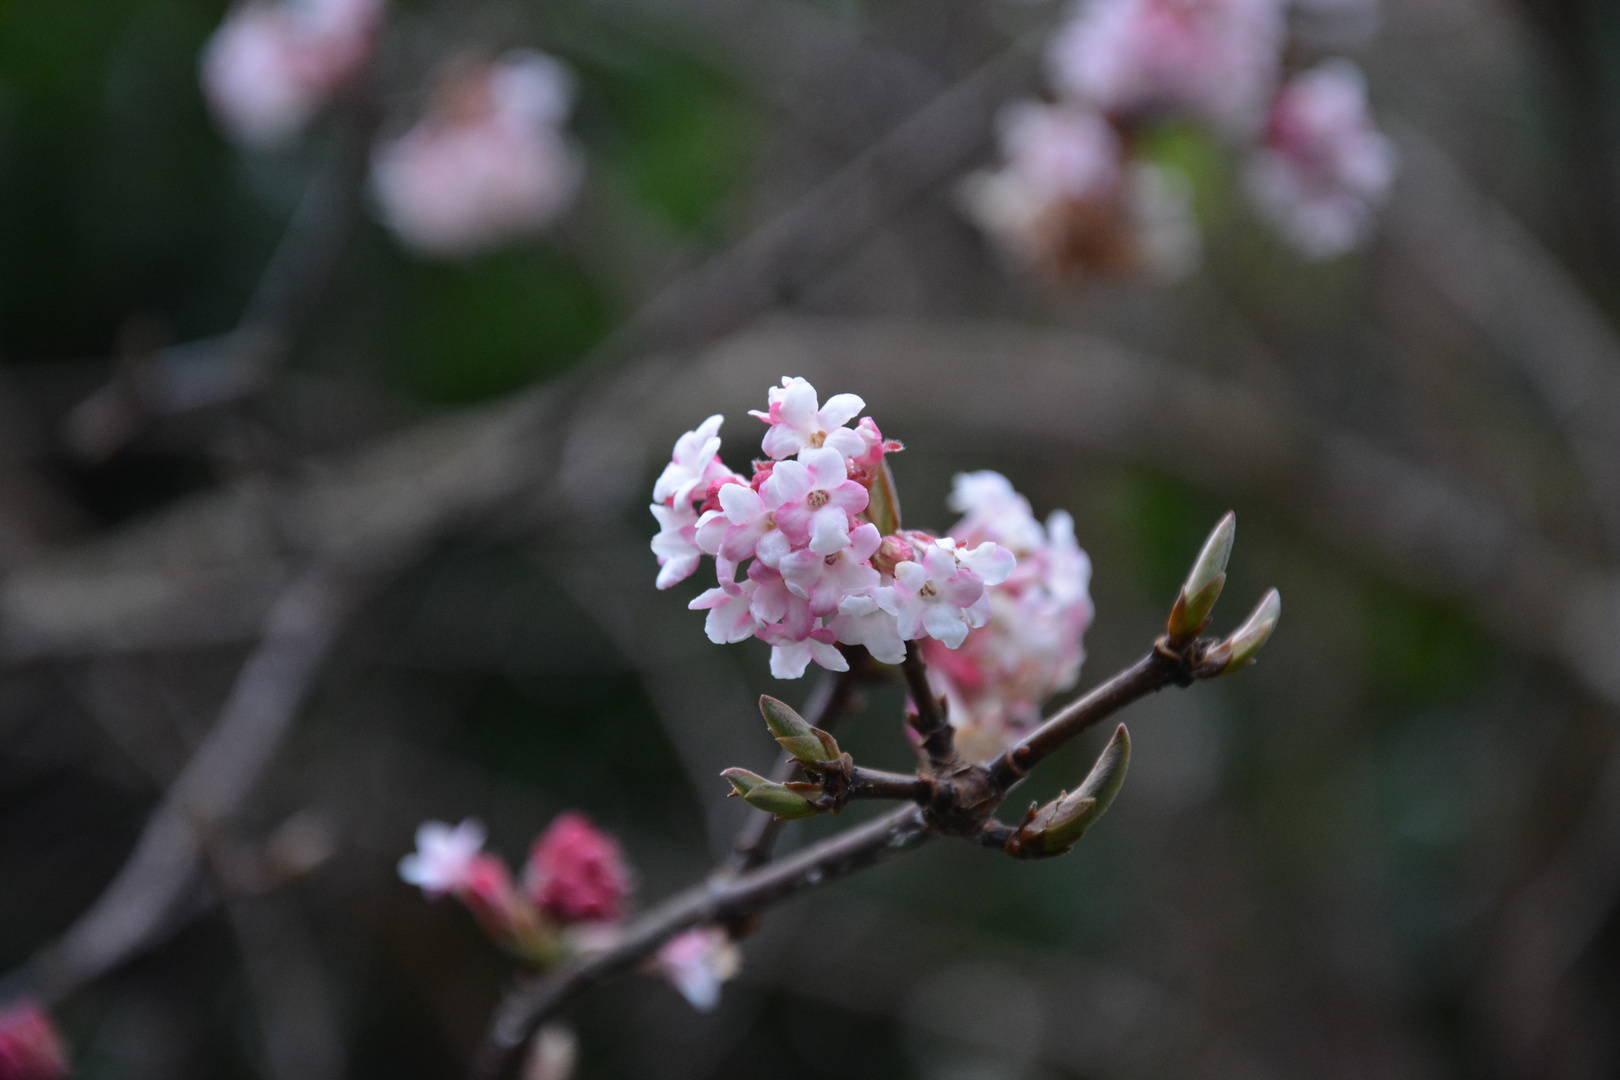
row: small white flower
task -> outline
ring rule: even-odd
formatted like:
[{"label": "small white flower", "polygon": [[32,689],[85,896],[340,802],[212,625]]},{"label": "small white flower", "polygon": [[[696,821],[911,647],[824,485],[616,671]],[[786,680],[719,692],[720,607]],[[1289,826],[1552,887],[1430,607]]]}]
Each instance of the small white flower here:
[{"label": "small white flower", "polygon": [[847,461],[839,451],[831,447],[803,450],[798,461],[780,461],[762,487],[768,499],[777,504],[773,519],[795,546],[807,545],[816,554],[829,555],[849,545],[849,518],[867,508],[870,496],[866,488],[848,477]]},{"label": "small white flower", "polygon": [[653,498],[655,502],[688,502],[703,496],[710,482],[730,474],[730,470],[717,463],[716,459],[721,443],[718,433],[724,416],[717,414],[709,417],[697,428],[682,435],[676,441],[671,459],[655,483]]},{"label": "small white flower", "polygon": [[677,502],[673,507],[654,504],[649,507],[661,528],[650,543],[660,568],[655,584],[658,589],[667,589],[689,577],[695,571],[703,553],[696,541],[697,515],[689,502]]},{"label": "small white flower", "polygon": [[752,637],[761,625],[752,612],[753,596],[757,589],[756,583],[749,579],[741,583],[727,582],[708,590],[688,604],[690,610],[708,610],[704,629],[710,640],[717,644],[734,643]]},{"label": "small white flower", "polygon": [[470,870],[486,839],[486,831],[480,822],[470,818],[453,828],[444,822],[430,821],[421,824],[416,833],[416,851],[403,857],[398,864],[398,873],[405,882],[420,887],[427,896],[434,897],[457,891],[468,884]]},{"label": "small white flower", "polygon": [[989,616],[990,605],[985,586],[998,584],[1007,579],[1017,562],[1010,551],[989,541],[971,550],[959,551],[953,539],[947,537],[937,540],[922,552],[921,559],[896,564],[891,600],[901,637],[910,641],[929,635],[953,650],[961,645],[970,628],[982,626]]},{"label": "small white flower", "polygon": [[899,633],[896,615],[884,606],[886,602],[892,608],[892,587],[883,587],[870,594],[849,596],[839,604],[839,613],[827,623],[839,642],[850,645],[864,646],[874,659],[887,664],[900,664],[905,658],[905,643]]},{"label": "small white flower", "polygon": [[835,394],[824,406],[819,405],[816,391],[808,381],[799,377],[784,377],[781,387],[769,389],[767,412],[752,410],[750,414],[771,425],[762,442],[762,448],[771,458],[779,460],[793,456],[802,450],[830,446],[849,458],[858,457],[866,451],[866,443],[856,431],[844,426],[865,408],[864,400],[853,394]]},{"label": "small white flower", "polygon": [[782,559],[779,568],[790,589],[807,600],[811,615],[830,616],[840,610],[840,605],[847,597],[870,592],[880,585],[880,574],[867,563],[882,541],[877,528],[870,524],[863,524],[851,532],[849,545],[824,556],[811,549],[797,550]]}]

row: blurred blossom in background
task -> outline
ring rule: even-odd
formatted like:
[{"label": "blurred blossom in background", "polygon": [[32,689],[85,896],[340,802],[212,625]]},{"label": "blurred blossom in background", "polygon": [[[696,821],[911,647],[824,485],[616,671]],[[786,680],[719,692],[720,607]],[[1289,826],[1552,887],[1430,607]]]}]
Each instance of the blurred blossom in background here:
[{"label": "blurred blossom in background", "polygon": [[[0,14],[0,1080],[262,1077],[284,1080],[463,1076],[514,969],[619,940],[638,915],[709,873],[753,814],[718,773],[771,768],[758,695],[806,708],[853,643],[896,660],[915,637],[967,754],[982,759],[1149,648],[1210,524],[1235,509],[1241,538],[1217,632],[1274,583],[1290,613],[1252,671],[1134,707],[1130,782],[1072,853],[1032,863],[944,841],[779,905],[755,925],[699,926],[573,1002],[528,1051],[529,1078],[1386,1077],[1581,1080],[1620,1074],[1620,64],[1620,26],[1604,5],[1567,0],[659,0],[12,0]],[[870,683],[836,740],[865,766],[911,769],[901,684]],[[1077,785],[1106,734],[1063,748],[1010,799],[1002,819]],[[781,854],[867,819],[861,804],[784,827]],[[905,532],[848,521],[855,503],[903,511]]]}]

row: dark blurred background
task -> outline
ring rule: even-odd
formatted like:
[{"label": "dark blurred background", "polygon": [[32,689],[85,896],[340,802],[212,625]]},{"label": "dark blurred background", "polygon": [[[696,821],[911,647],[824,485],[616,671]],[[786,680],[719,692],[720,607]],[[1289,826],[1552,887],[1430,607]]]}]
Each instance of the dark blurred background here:
[{"label": "dark blurred background", "polygon": [[[0,967],[43,979],[85,1078],[460,1076],[511,967],[454,903],[428,904],[394,870],[421,819],[479,816],[509,860],[562,808],[580,808],[624,839],[643,905],[701,877],[743,817],[714,774],[772,760],[750,702],[763,689],[800,702],[814,683],[771,684],[764,645],[709,646],[686,586],[656,593],[646,497],[674,435],[723,410],[728,464],[744,467],[766,386],[787,373],[864,396],[885,433],[908,444],[895,463],[909,522],[942,529],[954,471],[998,468],[1044,513],[1067,508],[1095,567],[1085,686],[1147,648],[1202,537],[1228,507],[1241,521],[1220,627],[1275,584],[1286,612],[1261,664],[1240,678],[1161,694],[1129,712],[1136,757],[1116,808],[1071,856],[1031,865],[945,842],[773,911],[714,1015],[697,1015],[662,982],[632,976],[594,990],[573,1006],[583,1078],[1606,1077],[1620,1064],[1620,72],[1620,8],[1595,0],[1385,0],[1378,34],[1335,47],[1360,61],[1402,172],[1370,247],[1327,264],[1304,264],[1256,223],[1228,154],[1204,135],[1174,132],[1163,152],[1191,174],[1205,246],[1201,270],[1181,283],[1048,284],[1009,271],[957,208],[956,180],[992,160],[994,111],[1039,87],[1038,42],[1064,10],[1015,0],[454,0],[395,3],[369,106],[328,116],[294,150],[243,155],[216,132],[197,86],[197,55],[226,8],[213,0],[0,0]],[[580,200],[543,238],[450,264],[417,260],[376,224],[365,199],[319,201],[360,126],[393,123],[446,54],[537,46],[569,62],[580,82],[570,127],[588,161]],[[116,925],[65,961],[54,943],[92,909],[222,710],[253,656],[303,618],[324,633],[285,738],[228,788],[197,859],[159,870],[177,896],[125,950]],[[285,347],[239,391],[172,408],[142,398],[159,358],[232,330],[300,212],[343,239],[289,275]],[[905,767],[899,689],[874,689],[841,740],[865,763]],[[1033,781],[1040,795],[1078,779],[1097,742],[1067,749]],[[856,817],[793,827],[790,845]]]}]

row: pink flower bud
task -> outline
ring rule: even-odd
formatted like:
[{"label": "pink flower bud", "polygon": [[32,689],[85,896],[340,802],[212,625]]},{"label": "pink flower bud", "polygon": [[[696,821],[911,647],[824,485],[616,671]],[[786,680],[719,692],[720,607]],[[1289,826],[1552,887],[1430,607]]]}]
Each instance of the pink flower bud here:
[{"label": "pink flower bud", "polygon": [[0,1009],[0,1080],[59,1080],[69,1075],[69,1063],[65,1047],[49,1016],[31,1001],[23,1001]]},{"label": "pink flower bud", "polygon": [[871,561],[871,566],[882,574],[892,575],[897,564],[901,562],[915,560],[916,554],[910,542],[898,535],[892,535],[883,538]]},{"label": "pink flower bud", "polygon": [[618,919],[632,883],[620,847],[614,838],[596,828],[585,815],[573,811],[558,816],[532,846],[525,874],[525,890],[533,903],[561,923]]},{"label": "pink flower bud", "polygon": [[510,943],[528,936],[534,921],[532,912],[515,890],[508,867],[497,856],[481,853],[472,858],[460,887],[455,895],[465,905],[488,935],[498,942]]}]

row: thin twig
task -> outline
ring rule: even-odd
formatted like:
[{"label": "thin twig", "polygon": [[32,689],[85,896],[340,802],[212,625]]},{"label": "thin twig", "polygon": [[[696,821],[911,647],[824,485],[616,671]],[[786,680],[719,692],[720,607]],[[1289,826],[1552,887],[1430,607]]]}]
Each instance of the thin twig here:
[{"label": "thin twig", "polygon": [[92,460],[109,456],[134,438],[150,420],[241,401],[259,392],[278,369],[316,311],[347,250],[358,216],[377,114],[367,94],[357,92],[344,112],[335,146],[310,183],[267,264],[235,328],[221,336],[164,348],[146,356],[134,357],[104,386],[80,403],[67,417],[64,436],[77,453]]},{"label": "thin twig", "polygon": [[927,800],[934,790],[932,785],[922,777],[856,766],[850,770],[845,793],[848,798],[895,799],[922,802]]},{"label": "thin twig", "polygon": [[[849,671],[838,673],[828,672],[817,684],[806,703],[803,714],[813,726],[829,731],[837,724],[853,701],[859,666],[852,663]],[[726,870],[739,873],[762,865],[770,860],[772,849],[783,824],[772,815],[753,814],[738,835],[726,864]],[[791,780],[799,769],[793,756],[783,753],[770,778],[779,783]]]},{"label": "thin twig", "polygon": [[1003,792],[1009,790],[1050,754],[1085,730],[1113,714],[1123,707],[1176,681],[1180,669],[1176,662],[1159,651],[1155,650],[1062,709],[996,760],[989,768],[991,779]]},{"label": "thin twig", "polygon": [[918,641],[908,642],[902,670],[916,713],[909,720],[920,741],[920,747],[935,772],[943,774],[956,766],[960,760],[954,746],[954,733],[945,711],[945,705],[934,693],[928,682],[926,668]]}]

